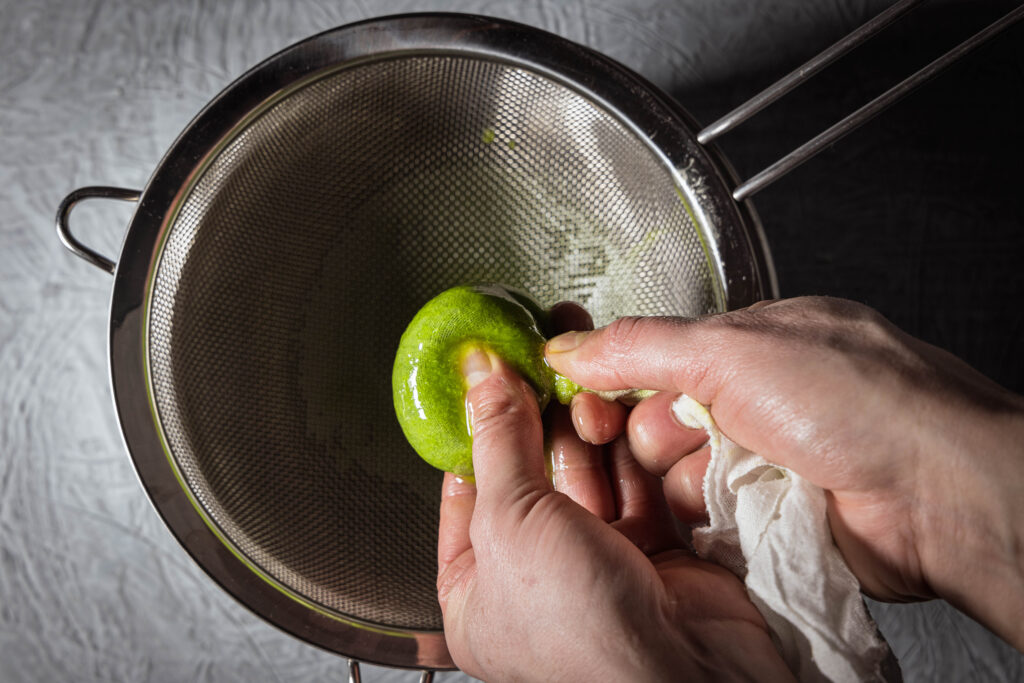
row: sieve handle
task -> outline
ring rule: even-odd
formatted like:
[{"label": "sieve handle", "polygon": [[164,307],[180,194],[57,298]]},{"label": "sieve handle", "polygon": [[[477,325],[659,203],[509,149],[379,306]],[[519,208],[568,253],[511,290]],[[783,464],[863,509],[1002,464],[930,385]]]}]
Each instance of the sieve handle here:
[{"label": "sieve handle", "polygon": [[76,255],[110,274],[115,272],[115,262],[81,243],[71,232],[69,222],[70,213],[79,202],[90,199],[110,199],[137,202],[141,195],[141,191],[122,188],[102,186],[90,186],[77,189],[66,196],[58,208],[56,220],[56,227],[59,238],[66,248]]},{"label": "sieve handle", "polygon": [[[742,201],[779,179],[876,115],[956,61],[1024,17],[1024,5],[1021,5],[952,49],[763,170],[737,186],[732,193],[735,201]],[[749,100],[699,132],[698,142],[706,144],[732,129],[800,85],[814,74],[867,40],[924,0],[900,0],[856,30]]]},{"label": "sieve handle", "polygon": [[[349,674],[349,683],[361,683],[360,661],[349,658],[348,662]],[[433,683],[434,672],[430,670],[425,670],[421,672],[420,683]]]}]

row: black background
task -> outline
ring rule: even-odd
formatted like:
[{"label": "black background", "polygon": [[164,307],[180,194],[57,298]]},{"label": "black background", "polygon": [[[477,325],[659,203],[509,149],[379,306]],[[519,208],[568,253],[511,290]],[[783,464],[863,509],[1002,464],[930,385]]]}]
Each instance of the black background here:
[{"label": "black background", "polygon": [[[1024,393],[1024,220],[1024,191],[1024,22],[1018,23],[752,199],[769,239],[783,296],[821,294],[850,298],[874,307],[906,331],[954,353],[997,382],[1018,393]],[[1019,3],[1008,2],[949,2],[926,4],[717,142],[743,180],[976,32]],[[671,94],[706,125],[785,73],[768,70],[740,80]]]}]

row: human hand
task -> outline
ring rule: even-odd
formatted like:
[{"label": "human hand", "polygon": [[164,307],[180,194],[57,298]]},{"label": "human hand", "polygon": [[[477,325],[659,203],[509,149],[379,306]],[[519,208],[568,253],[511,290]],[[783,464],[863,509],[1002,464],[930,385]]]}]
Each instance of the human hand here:
[{"label": "human hand", "polygon": [[559,486],[573,496],[555,491],[545,470],[544,437],[536,400],[527,384],[496,357],[480,352],[468,356],[464,370],[471,388],[466,398],[472,423],[475,484],[446,473],[443,486],[438,554],[438,591],[448,646],[455,662],[468,674],[488,680],[544,681],[619,680],[793,680],[770,640],[765,624],[739,580],[724,569],[698,559],[685,550],[661,494],[660,481],[639,467],[622,438],[611,445],[606,471],[599,450],[578,440],[565,412],[553,415],[548,434]]},{"label": "human hand", "polygon": [[641,387],[663,391],[633,408],[627,416],[623,408],[580,393],[571,407],[577,431],[588,441],[600,444],[624,431],[636,459],[651,473],[664,476],[664,493],[676,515],[693,522],[705,514],[701,483],[709,459],[704,433],[678,425],[668,407],[681,392],[708,406],[718,425],[733,441],[775,463],[790,468],[827,492],[829,519],[835,541],[866,592],[879,599],[900,601],[942,597],[1024,650],[1024,475],[1024,403],[946,352],[906,335],[869,308],[839,299],[807,298],[762,303],[740,311],[701,319],[627,318],[594,332],[564,335],[548,343],[547,358],[556,371],[595,391]]}]

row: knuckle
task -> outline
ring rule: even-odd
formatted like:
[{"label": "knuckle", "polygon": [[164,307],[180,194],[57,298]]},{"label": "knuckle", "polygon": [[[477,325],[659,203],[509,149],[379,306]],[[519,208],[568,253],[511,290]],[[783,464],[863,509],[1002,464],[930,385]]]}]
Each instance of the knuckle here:
[{"label": "knuckle", "polygon": [[446,608],[450,598],[454,597],[467,579],[471,568],[466,561],[466,554],[457,558],[443,571],[438,574],[436,581],[436,586],[439,600],[442,606]]},{"label": "knuckle", "polygon": [[630,317],[618,318],[606,327],[602,338],[603,348],[599,358],[592,359],[595,364],[603,368],[606,374],[613,379],[616,389],[631,388],[631,384],[626,378],[635,375],[650,350],[643,347],[647,329],[658,320],[653,317]]},{"label": "knuckle", "polygon": [[606,342],[614,354],[627,357],[636,347],[642,335],[645,321],[642,317],[628,317],[618,318],[607,326],[605,332]]},{"label": "knuckle", "polygon": [[795,306],[799,308],[796,314],[804,316],[816,324],[824,326],[842,326],[854,323],[877,324],[882,320],[882,316],[873,309],[861,303],[851,300],[827,296],[809,296],[798,298],[793,300]]},{"label": "knuckle", "polygon": [[819,339],[823,346],[839,350],[846,350],[868,346],[887,346],[892,336],[893,326],[878,312],[869,306],[850,300],[828,297],[813,297],[808,300],[809,317],[808,323],[816,333],[809,337]]},{"label": "knuckle", "polygon": [[497,430],[505,431],[519,429],[530,421],[537,401],[529,396],[530,389],[523,383],[519,387],[513,386],[506,378],[500,377],[496,381],[484,383],[476,390],[470,400],[474,438],[486,437]]},{"label": "knuckle", "polygon": [[840,344],[851,332],[858,336],[866,336],[874,338],[887,333],[888,323],[877,311],[863,304],[850,300],[825,296],[805,296],[775,302],[770,305],[752,307],[720,316],[718,320],[732,332],[741,332],[753,339],[762,341],[772,339],[799,346],[819,344],[829,346]]}]

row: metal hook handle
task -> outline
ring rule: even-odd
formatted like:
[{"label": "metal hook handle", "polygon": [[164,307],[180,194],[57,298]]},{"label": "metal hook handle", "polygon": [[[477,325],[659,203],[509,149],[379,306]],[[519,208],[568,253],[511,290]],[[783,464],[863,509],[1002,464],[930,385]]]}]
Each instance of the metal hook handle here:
[{"label": "metal hook handle", "polygon": [[[350,659],[348,661],[349,675],[349,683],[361,683],[361,674],[358,660]],[[433,683],[434,671],[428,670],[421,671],[420,683]]]},{"label": "metal hook handle", "polygon": [[65,247],[73,253],[99,268],[111,274],[115,272],[115,262],[83,244],[72,234],[69,224],[69,217],[72,210],[79,202],[89,199],[102,198],[126,201],[138,201],[141,195],[141,191],[122,188],[101,186],[91,186],[77,189],[66,196],[58,208],[56,220],[56,227],[58,235]]},{"label": "metal hook handle", "polygon": [[[876,115],[956,61],[1024,17],[1023,4],[852,113],[735,188],[733,198],[737,201],[742,201],[779,179]],[[924,0],[901,0],[838,42],[698,133],[698,141],[705,145],[743,122],[804,82],[812,75],[864,42]]]}]

